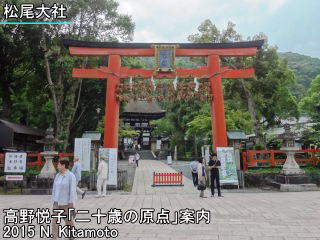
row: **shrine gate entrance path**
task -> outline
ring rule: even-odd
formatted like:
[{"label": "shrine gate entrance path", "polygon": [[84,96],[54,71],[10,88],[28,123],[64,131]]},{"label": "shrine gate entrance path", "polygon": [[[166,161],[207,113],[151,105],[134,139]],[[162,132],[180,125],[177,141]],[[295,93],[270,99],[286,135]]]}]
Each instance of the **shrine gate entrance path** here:
[{"label": "shrine gate entrance path", "polygon": [[[121,209],[123,213],[131,208],[139,212],[141,208],[154,208],[156,214],[163,208],[170,210],[170,215],[175,211],[188,208],[198,210],[202,208],[211,211],[211,223],[171,225],[143,224],[131,224],[113,225],[107,224],[106,220],[102,218],[102,224],[97,224],[96,219],[91,217],[92,223],[76,223],[76,228],[102,228],[106,225],[119,231],[119,237],[115,239],[131,240],[162,239],[177,240],[181,239],[240,240],[320,240],[320,192],[295,192],[285,193],[281,192],[259,193],[224,193],[225,198],[199,198],[199,192],[195,190],[190,179],[183,178],[184,187],[151,187],[152,171],[175,172],[168,165],[152,160],[140,160],[136,173],[132,194],[113,193],[105,198],[96,198],[92,195],[88,195],[83,199],[79,199],[76,205],[77,210],[89,210],[90,214],[95,213],[99,207],[103,213],[113,208]],[[51,208],[50,196],[38,195],[1,195],[0,208],[1,213],[4,208]],[[3,217],[1,217],[0,228],[3,229]],[[80,218],[86,218],[90,215],[83,214]],[[33,239],[40,239],[38,235]],[[209,192],[205,192],[208,197]],[[38,224],[35,229],[39,229]]]}]

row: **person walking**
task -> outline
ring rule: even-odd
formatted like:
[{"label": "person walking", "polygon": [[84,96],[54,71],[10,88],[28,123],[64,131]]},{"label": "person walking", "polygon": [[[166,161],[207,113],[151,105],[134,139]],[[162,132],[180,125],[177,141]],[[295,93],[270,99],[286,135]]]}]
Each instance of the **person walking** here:
[{"label": "person walking", "polygon": [[214,197],[215,192],[214,191],[215,186],[214,182],[216,181],[217,188],[219,197],[223,197],[221,194],[220,180],[219,173],[219,168],[221,168],[221,164],[220,160],[217,159],[217,155],[216,153],[212,153],[211,158],[208,164],[209,166],[210,172],[211,190],[211,197]]},{"label": "person walking", "polygon": [[197,168],[198,177],[199,183],[198,188],[200,191],[200,196],[201,198],[205,198],[204,193],[204,191],[206,187],[206,173],[203,159],[201,158],[199,158]]},{"label": "person walking", "polygon": [[[75,203],[77,199],[76,186],[76,182],[77,184],[76,178],[73,173],[68,170],[69,166],[69,159],[64,158],[59,161],[57,167],[59,172],[55,175],[52,192],[53,210],[63,210],[62,215],[67,217],[63,217],[65,222],[69,227],[74,228],[74,224],[71,216],[72,210],[69,211],[69,209],[74,209]],[[58,217],[54,217],[52,223],[52,229],[53,239],[56,240],[58,237],[58,229],[59,225],[58,221]],[[53,216],[56,216],[60,214],[54,211]],[[68,239],[74,239],[72,236]]]},{"label": "person walking", "polygon": [[138,168],[138,164],[140,157],[140,156],[138,152],[135,153],[135,159],[136,165]]},{"label": "person walking", "polygon": [[[100,159],[98,167],[97,176],[97,189],[98,195],[97,193],[96,197],[105,197],[107,193],[107,189],[108,171],[108,165],[105,160],[106,159],[103,155]],[[102,196],[101,193],[101,187],[102,189]]]},{"label": "person walking", "polygon": [[86,193],[86,191],[83,191],[79,186],[79,184],[81,180],[81,163],[79,162],[79,158],[80,157],[76,156],[74,158],[74,164],[72,169],[72,173],[75,175],[77,183],[77,187],[76,189],[77,193],[81,194],[82,198],[83,199]]},{"label": "person walking", "polygon": [[191,174],[192,174],[193,183],[195,187],[198,186],[198,161],[194,160],[190,163]]}]

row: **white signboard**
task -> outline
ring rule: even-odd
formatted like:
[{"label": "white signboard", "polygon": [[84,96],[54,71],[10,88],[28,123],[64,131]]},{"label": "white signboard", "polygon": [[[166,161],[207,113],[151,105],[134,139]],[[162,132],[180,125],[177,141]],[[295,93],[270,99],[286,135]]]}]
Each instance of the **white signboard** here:
[{"label": "white signboard", "polygon": [[233,147],[217,147],[217,156],[221,163],[220,176],[220,180],[221,184],[237,184],[238,186],[238,180],[236,164],[235,162],[234,149]]},{"label": "white signboard", "polygon": [[23,181],[23,175],[6,175],[6,181]]},{"label": "white signboard", "polygon": [[79,157],[79,161],[81,164],[81,170],[84,171],[90,171],[90,163],[91,145],[91,139],[89,138],[75,138],[74,151],[74,155],[75,157]]},{"label": "white signboard", "polygon": [[116,148],[100,148],[99,151],[99,160],[101,156],[104,156],[108,165],[108,185],[113,185],[117,186],[117,161],[118,149]]},{"label": "white signboard", "polygon": [[157,140],[156,143],[156,148],[157,150],[161,150],[161,140]]},{"label": "white signboard", "polygon": [[18,152],[12,152],[8,153],[5,153],[5,167],[4,172],[23,173],[26,171],[26,161],[27,155],[26,153]]}]

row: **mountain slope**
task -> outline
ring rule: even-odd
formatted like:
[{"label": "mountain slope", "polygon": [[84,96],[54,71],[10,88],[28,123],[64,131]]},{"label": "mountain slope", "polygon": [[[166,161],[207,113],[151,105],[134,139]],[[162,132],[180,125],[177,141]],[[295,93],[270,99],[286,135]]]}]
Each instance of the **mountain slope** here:
[{"label": "mountain slope", "polygon": [[293,94],[299,98],[299,99],[304,95],[305,95],[310,86],[311,82],[316,76],[320,74],[320,59],[318,58],[313,58],[309,56],[303,55],[297,53],[287,52],[281,53],[280,51],[279,56],[282,58],[287,60],[288,61],[288,65],[294,72],[296,76],[297,83],[296,84],[292,89]]}]

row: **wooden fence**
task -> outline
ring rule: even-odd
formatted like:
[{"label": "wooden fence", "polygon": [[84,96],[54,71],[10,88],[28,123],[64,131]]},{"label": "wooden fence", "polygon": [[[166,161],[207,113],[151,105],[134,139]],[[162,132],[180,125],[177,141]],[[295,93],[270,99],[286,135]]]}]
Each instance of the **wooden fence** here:
[{"label": "wooden fence", "polygon": [[[260,167],[267,167],[265,166],[274,167],[279,166],[284,163],[286,159],[286,155],[284,151],[278,150],[250,150],[250,151],[242,153],[242,162],[243,170],[247,170],[249,168],[262,166]],[[295,158],[298,163],[311,163],[315,167],[320,161],[320,150],[297,150],[295,154]]]},{"label": "wooden fence", "polygon": [[183,175],[182,172],[178,173],[155,173],[154,171],[153,176],[153,182],[152,186],[183,186],[183,182],[182,184]]}]

